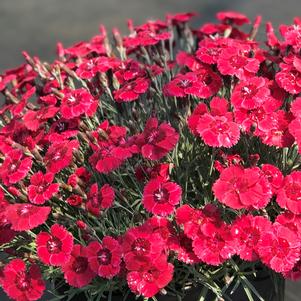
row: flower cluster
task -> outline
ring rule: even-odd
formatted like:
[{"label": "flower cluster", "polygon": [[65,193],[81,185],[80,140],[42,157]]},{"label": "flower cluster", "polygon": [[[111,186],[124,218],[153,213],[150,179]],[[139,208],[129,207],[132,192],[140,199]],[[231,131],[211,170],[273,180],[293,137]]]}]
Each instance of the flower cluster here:
[{"label": "flower cluster", "polygon": [[[295,17],[293,25],[280,25],[281,38],[277,38],[271,23],[266,24],[266,46],[255,39],[262,18],[257,17],[248,32],[243,31],[242,25],[252,23],[245,15],[234,12],[221,12],[216,15],[219,22],[206,24],[194,30],[188,24],[194,13],[167,15],[165,20],[150,21],[138,26],[128,21],[130,34],[123,37],[115,27],[112,42],[101,25],[100,33],[88,41],[65,48],[60,42],[57,46],[57,59],[49,65],[23,52],[26,61],[22,66],[4,72],[0,77],[0,99],[5,103],[0,109],[0,244],[1,251],[0,285],[10,298],[18,301],[39,300],[45,290],[45,280],[65,281],[67,285],[99,300],[115,292],[130,292],[148,298],[161,294],[183,296],[185,287],[203,284],[221,299],[231,281],[243,282],[242,274],[257,270],[258,262],[278,276],[296,280],[301,278],[301,63],[300,49],[301,20]],[[75,289],[62,292],[71,299]]]}]

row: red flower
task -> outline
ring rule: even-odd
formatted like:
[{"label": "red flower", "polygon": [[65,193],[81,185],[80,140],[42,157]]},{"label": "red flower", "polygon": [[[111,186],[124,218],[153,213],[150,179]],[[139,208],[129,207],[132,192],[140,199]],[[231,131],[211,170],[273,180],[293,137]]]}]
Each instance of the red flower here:
[{"label": "red flower", "polygon": [[4,161],[0,167],[0,179],[2,180],[3,184],[8,185],[14,184],[25,178],[31,168],[32,164],[32,159],[29,157],[24,157],[24,154],[19,150],[13,150],[7,154]]},{"label": "red flower", "polygon": [[168,163],[161,163],[163,164],[158,164],[152,167],[144,166],[138,166],[135,170],[135,176],[137,180],[142,182],[149,178],[159,178],[163,180],[161,181],[168,181],[171,168],[173,167],[173,165]]},{"label": "red flower", "polygon": [[193,247],[192,246],[193,240],[185,235],[184,233],[180,233],[177,237],[172,237],[171,241],[169,243],[169,249],[173,251],[177,254],[177,258],[178,260],[187,264],[193,264],[200,263],[201,261],[195,254],[193,251]]},{"label": "red flower", "polygon": [[297,97],[291,104],[291,108],[290,110],[294,116],[295,117],[297,118],[301,116],[301,97]]},{"label": "red flower", "polygon": [[287,272],[291,270],[300,258],[300,248],[301,244],[297,234],[288,228],[279,224],[275,223],[270,229],[269,231],[265,231],[261,233],[261,237],[258,243],[257,250],[261,261],[277,272]]},{"label": "red flower", "polygon": [[216,14],[217,19],[224,23],[228,24],[234,24],[240,26],[246,23],[250,23],[250,20],[243,14],[238,12],[232,11],[223,11],[225,12],[220,12]]},{"label": "red flower", "polygon": [[262,233],[268,231],[272,227],[272,223],[266,218],[261,216],[243,215],[235,220],[231,227],[231,232],[236,245],[236,251],[239,256],[244,260],[255,261],[259,259],[257,252],[257,245]]},{"label": "red flower", "polygon": [[276,222],[290,229],[294,232],[297,233],[298,237],[301,238],[301,215],[296,215],[289,211],[286,211],[279,215],[278,215],[275,222]]},{"label": "red flower", "polygon": [[24,261],[20,259],[14,259],[9,262],[5,267],[3,273],[2,285],[3,289],[11,299],[18,301],[37,300],[41,298],[45,289],[45,283],[42,279],[42,275],[38,266],[34,264],[30,266],[27,271]]},{"label": "red flower", "polygon": [[47,171],[55,174],[59,172],[66,167],[69,166],[72,161],[73,157],[73,151],[79,147],[79,142],[76,140],[70,140],[72,141],[65,140],[65,141],[54,143],[49,147],[46,154],[44,158],[47,167]]},{"label": "red flower", "polygon": [[5,211],[5,215],[7,219],[11,224],[11,229],[18,231],[25,231],[30,230],[42,224],[44,224],[47,219],[49,214],[51,211],[51,207],[40,207],[29,204],[11,204],[7,206]]},{"label": "red flower", "polygon": [[[294,138],[288,130],[292,128],[291,124],[294,123],[289,124],[292,118],[290,114],[282,110],[279,110],[272,115],[272,121],[269,128],[264,131],[256,130],[255,135],[260,137],[262,142],[266,144],[271,146],[286,147],[290,147],[294,142]],[[293,134],[298,131],[298,126],[297,130],[292,132]]]},{"label": "red flower", "polygon": [[193,17],[198,15],[198,13],[194,12],[187,12],[185,13],[179,13],[174,15],[168,14],[167,14],[166,18],[167,20],[172,22],[173,24],[177,24],[189,22]]},{"label": "red flower", "polygon": [[298,152],[301,153],[301,119],[300,117],[296,117],[298,118],[293,119],[288,126],[288,130],[295,140],[298,146]]},{"label": "red flower", "polygon": [[169,32],[156,33],[152,31],[148,30],[140,30],[136,35],[124,38],[124,46],[127,48],[132,48],[140,46],[149,46],[158,44],[161,41],[167,40],[171,37],[171,33]]},{"label": "red flower", "polygon": [[85,60],[81,63],[76,71],[76,73],[80,78],[85,79],[90,79],[95,76],[98,72],[106,72],[110,69],[117,68],[120,64],[119,60],[114,57],[109,57],[101,56],[99,57]]},{"label": "red flower", "polygon": [[90,163],[95,167],[98,172],[103,173],[108,173],[114,170],[120,166],[125,160],[131,157],[134,153],[138,152],[137,147],[126,140],[126,128],[119,126],[110,126],[108,121],[106,119],[99,127],[96,131],[92,132],[93,137],[98,141],[94,144],[90,144],[94,152],[94,153],[89,159]]},{"label": "red flower", "polygon": [[88,194],[88,201],[86,204],[86,209],[92,214],[96,216],[99,216],[100,212],[111,207],[113,203],[115,197],[115,193],[113,188],[108,184],[103,185],[99,190],[97,183],[93,183],[95,184],[91,185],[90,190]]},{"label": "red flower", "polygon": [[59,184],[55,183],[52,183],[55,176],[51,173],[46,173],[45,175],[40,171],[31,176],[30,181],[31,185],[28,186],[28,199],[29,199],[31,203],[40,205],[51,199],[51,197],[59,191]]},{"label": "red flower", "polygon": [[251,57],[250,52],[250,47],[245,47],[237,43],[237,45],[227,47],[222,50],[217,61],[218,70],[224,75],[233,75],[237,76],[240,80],[246,80],[247,78],[255,75],[259,69],[260,61],[255,57]]},{"label": "red flower", "polygon": [[234,241],[233,243],[233,238],[230,233],[228,227],[224,224],[221,225],[221,227],[212,227],[212,224],[210,224],[210,228],[206,229],[206,231],[202,231],[193,241],[192,246],[193,246],[193,250],[197,257],[204,262],[211,265],[219,265],[229,258],[234,255],[236,251]]},{"label": "red flower", "polygon": [[37,253],[40,259],[44,264],[57,266],[61,266],[65,264],[70,260],[71,254],[73,247],[73,238],[72,234],[67,231],[64,227],[58,224],[55,224],[51,227],[50,234],[46,232],[41,232],[37,235],[36,239],[37,249]]},{"label": "red flower", "polygon": [[221,78],[209,68],[202,68],[194,72],[189,72],[185,74],[178,74],[172,81],[168,83],[164,86],[163,93],[167,96],[184,97],[187,95],[192,95],[201,98],[206,98],[210,97],[218,92],[221,86]]},{"label": "red flower", "polygon": [[286,91],[292,94],[299,94],[301,91],[301,58],[297,56],[291,55],[293,56],[285,57],[283,60],[284,62],[280,64],[281,71],[277,72],[275,76],[276,81],[278,85]]},{"label": "red flower", "polygon": [[223,223],[221,219],[219,209],[214,205],[208,203],[202,210],[193,208],[188,205],[184,205],[177,209],[176,214],[176,220],[177,224],[184,227],[184,231],[185,235],[193,240],[197,237],[199,233],[212,233],[212,229],[215,229],[221,227]]},{"label": "red flower", "polygon": [[41,108],[37,111],[28,110],[26,113],[23,117],[24,124],[26,128],[32,131],[37,131],[41,125],[43,125],[48,119],[53,118],[56,114],[58,112],[59,108],[52,106],[49,106]]},{"label": "red flower", "polygon": [[83,201],[82,197],[78,196],[80,195],[73,194],[67,198],[66,201],[69,205],[74,206],[76,207],[81,205]]},{"label": "red flower", "polygon": [[[196,131],[202,138],[207,145],[215,147],[230,147],[237,143],[239,139],[240,135],[240,130],[237,123],[233,122],[233,116],[232,112],[228,112],[228,102],[223,98],[214,97],[211,101],[210,106],[211,110],[211,114],[207,113],[200,116],[197,121]],[[190,121],[191,124],[191,118]]]},{"label": "red flower", "polygon": [[202,103],[199,103],[187,120],[187,123],[191,131],[194,135],[198,135],[197,131],[197,127],[199,119],[202,116],[206,113],[208,113],[208,110],[206,104],[201,102]]},{"label": "red flower", "polygon": [[217,62],[222,49],[220,43],[219,39],[213,39],[215,40],[209,39],[203,39],[199,44],[199,48],[196,53],[196,57],[202,62],[208,64],[216,64]]},{"label": "red flower", "polygon": [[144,186],[143,197],[142,202],[146,210],[154,214],[162,216],[166,216],[172,213],[176,205],[180,203],[182,191],[181,187],[177,184],[172,182],[163,182],[160,178],[156,178],[149,181],[145,187]]},{"label": "red flower", "polygon": [[64,274],[65,279],[68,284],[74,287],[79,287],[77,288],[83,287],[89,284],[96,275],[90,268],[88,260],[87,247],[84,247],[76,243],[73,248],[70,259],[66,264],[62,266],[62,270]]},{"label": "red flower", "polygon": [[148,225],[143,225],[143,226],[132,228],[127,231],[123,238],[122,242],[122,246],[126,268],[129,270],[133,270],[137,271],[142,270],[147,270],[148,267],[152,266],[152,262],[160,256],[164,250],[165,245],[164,241],[159,233],[153,233],[152,228]]},{"label": "red flower", "polygon": [[149,231],[153,233],[158,233],[164,241],[166,250],[168,250],[170,241],[176,234],[172,223],[166,218],[159,217],[157,216],[153,216],[145,221],[144,225],[147,227],[150,227]]},{"label": "red flower", "polygon": [[270,95],[270,91],[267,85],[267,80],[262,77],[252,77],[246,81],[242,81],[238,84],[235,87],[231,97],[231,101],[235,109],[241,109],[241,108],[249,110],[257,108],[261,106],[267,99]]},{"label": "red flower", "polygon": [[97,109],[98,105],[98,100],[93,97],[86,89],[82,88],[74,90],[68,89],[62,91],[64,94],[61,105],[60,110],[63,118],[70,119],[84,115],[90,116],[94,115]]},{"label": "red flower", "polygon": [[245,208],[251,210],[263,208],[267,205],[271,198],[272,194],[271,188],[268,181],[261,170],[257,167],[249,168],[244,168],[237,166],[231,166],[226,168],[221,172],[220,177],[213,185],[213,191],[217,199],[222,203],[234,209],[241,209]]},{"label": "red flower", "polygon": [[301,214],[301,171],[295,171],[290,174],[286,176],[285,176],[284,180],[283,185],[278,191],[276,200],[277,202],[282,208],[287,209],[296,214]]},{"label": "red flower", "polygon": [[142,157],[153,160],[158,160],[165,156],[167,153],[173,149],[178,141],[179,137],[178,133],[170,125],[166,123],[162,123],[158,126],[158,120],[155,118],[150,118],[147,122],[143,133],[137,136],[136,142],[139,147],[140,145]]},{"label": "red flower", "polygon": [[[283,41],[284,46],[292,46],[296,53],[298,53],[300,49],[301,45],[300,38],[301,33],[300,22],[299,24],[295,22],[295,24],[290,25],[290,26],[282,24],[280,25],[279,30],[281,34],[284,38],[284,43]],[[296,17],[295,20],[297,19]]]},{"label": "red flower", "polygon": [[172,280],[174,268],[172,264],[166,262],[166,258],[164,264],[162,264],[162,260],[157,260],[161,263],[154,263],[149,269],[141,271],[130,271],[127,275],[127,281],[128,285],[132,292],[143,295],[145,297],[150,298],[157,294],[160,290],[164,288]]},{"label": "red flower", "polygon": [[283,273],[283,276],[287,279],[294,280],[292,281],[297,281],[301,279],[301,260],[299,259],[298,261],[290,271],[286,272]]},{"label": "red flower", "polygon": [[283,183],[284,177],[282,173],[276,166],[269,164],[263,164],[261,167],[262,170],[270,184],[273,194],[276,194],[279,189],[283,186]]},{"label": "red flower", "polygon": [[115,239],[109,236],[105,236],[101,243],[94,241],[89,244],[87,248],[88,258],[91,269],[101,277],[105,278],[110,279],[117,275],[120,270],[122,251],[119,242]]},{"label": "red flower", "polygon": [[115,91],[114,92],[114,99],[118,102],[128,102],[133,101],[139,98],[140,94],[144,94],[148,89],[150,84],[149,80],[145,78],[138,78],[130,82],[125,83],[121,88]]}]

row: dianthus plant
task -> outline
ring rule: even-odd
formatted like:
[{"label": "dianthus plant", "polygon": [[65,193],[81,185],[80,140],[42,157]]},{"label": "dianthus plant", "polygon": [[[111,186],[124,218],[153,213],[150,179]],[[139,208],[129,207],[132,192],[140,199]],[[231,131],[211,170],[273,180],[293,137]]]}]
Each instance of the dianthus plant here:
[{"label": "dianthus plant", "polygon": [[199,287],[201,301],[210,293],[228,301],[239,286],[246,292],[245,300],[263,299],[251,283],[248,276],[263,270],[271,275],[279,300],[283,300],[283,277],[296,280],[301,277],[301,162],[300,158],[301,130],[301,20],[295,17],[293,25],[281,25],[279,40],[270,22],[266,24],[266,42],[255,40],[262,19],[258,16],[252,24],[246,16],[235,12],[217,13],[218,22],[192,29],[188,24],[194,13],[168,15],[165,20],[149,21],[137,27],[129,20],[129,35],[123,36],[114,28],[111,42],[104,27],[100,26],[100,33],[87,42],[80,42],[68,48],[59,43],[57,47],[57,59],[50,64],[24,53],[25,63],[17,68],[5,71],[0,77],[0,100],[5,102],[0,111],[0,228],[1,262],[0,284],[10,298],[19,301],[41,299],[48,281],[55,299],[80,293],[90,300],[111,299],[116,293],[125,296],[133,295],[156,299],[165,294],[181,299],[190,288]]}]

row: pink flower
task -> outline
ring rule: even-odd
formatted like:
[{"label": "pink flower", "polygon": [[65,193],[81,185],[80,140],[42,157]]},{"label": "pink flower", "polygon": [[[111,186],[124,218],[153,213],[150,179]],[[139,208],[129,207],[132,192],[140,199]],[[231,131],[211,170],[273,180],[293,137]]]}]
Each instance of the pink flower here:
[{"label": "pink flower", "polygon": [[143,157],[152,160],[158,160],[165,156],[166,154],[174,148],[178,141],[179,137],[178,133],[169,124],[165,123],[158,124],[158,120],[155,118],[150,118],[147,122],[143,133],[137,136],[136,141],[137,145],[141,148],[141,153]]},{"label": "pink flower", "polygon": [[32,184],[28,186],[28,199],[29,199],[31,203],[40,205],[51,199],[51,197],[59,191],[59,184],[55,183],[52,183],[54,178],[54,176],[52,173],[48,173],[44,174],[40,171],[31,176],[30,180],[30,184]]},{"label": "pink flower", "polygon": [[29,157],[25,157],[23,153],[19,150],[13,150],[7,154],[4,160],[4,161],[0,167],[0,179],[2,180],[3,184],[8,185],[14,184],[25,178],[31,168],[32,164],[32,159]]},{"label": "pink flower", "polygon": [[[196,131],[201,137],[207,145],[215,147],[230,147],[237,143],[239,139],[240,135],[240,130],[237,123],[233,122],[233,116],[232,112],[228,112],[228,103],[225,98],[214,97],[210,103],[211,113],[205,113],[199,116],[196,120]],[[190,127],[194,127],[192,119],[190,119]]]},{"label": "pink flower", "polygon": [[221,78],[214,72],[208,68],[202,68],[194,72],[189,72],[185,74],[179,74],[170,82],[164,86],[163,93],[167,96],[185,97],[187,95],[192,95],[201,98],[206,98],[210,97],[218,92],[221,86]]},{"label": "pink flower", "polygon": [[301,172],[299,171],[295,171],[290,174],[286,176],[285,176],[284,180],[283,185],[278,191],[276,200],[277,202],[282,208],[287,209],[296,214],[300,214],[301,212]]},{"label": "pink flower", "polygon": [[244,215],[240,216],[242,217],[237,218],[234,222],[231,227],[231,232],[236,245],[236,252],[243,260],[254,261],[258,260],[259,258],[257,251],[257,245],[262,233],[268,231],[272,227],[272,223],[264,217],[260,216]]},{"label": "pink flower", "polygon": [[260,169],[256,167],[248,168],[244,168],[237,166],[231,166],[226,168],[221,172],[220,177],[213,185],[212,189],[217,199],[222,203],[234,209],[246,209],[251,210],[263,208],[267,205],[271,198],[272,194],[271,188],[269,183]]},{"label": "pink flower", "polygon": [[277,72],[275,76],[276,81],[278,85],[286,91],[292,94],[299,94],[301,91],[301,58],[297,56],[291,55],[292,56],[285,57],[283,60],[284,62],[280,64],[281,71]]},{"label": "pink flower", "polygon": [[149,181],[145,187],[144,186],[143,197],[142,202],[147,211],[162,216],[166,216],[170,214],[174,211],[174,207],[180,202],[181,198],[182,191],[181,187],[177,184],[172,182],[167,182],[163,181],[159,178],[157,178]]},{"label": "pink flower", "polygon": [[127,159],[131,157],[134,153],[138,152],[137,146],[127,141],[126,136],[126,128],[119,126],[110,126],[107,120],[100,124],[100,125],[96,131],[92,132],[92,134],[96,141],[94,144],[90,144],[94,152],[94,154],[88,159],[93,166],[98,172],[106,174],[116,169]]},{"label": "pink flower", "polygon": [[80,288],[88,285],[97,274],[91,270],[88,260],[87,247],[84,247],[76,243],[73,247],[71,254],[70,260],[65,264],[61,267],[64,274],[64,278],[68,284],[74,287]]},{"label": "pink flower", "polygon": [[41,232],[37,235],[36,239],[37,249],[37,254],[40,259],[44,264],[56,266],[61,266],[66,264],[70,260],[73,247],[73,238],[72,234],[67,231],[64,227],[58,224],[53,224],[50,230],[50,234],[46,232]]},{"label": "pink flower", "polygon": [[133,101],[138,99],[140,95],[146,93],[149,88],[150,82],[148,79],[144,78],[138,78],[130,82],[125,83],[121,88],[115,91],[114,92],[114,99],[118,102],[128,102]]},{"label": "pink flower", "polygon": [[117,275],[120,271],[121,259],[122,253],[120,244],[117,240],[109,236],[105,236],[102,241],[102,243],[95,241],[92,242],[88,245],[87,250],[89,264],[92,270],[101,277],[105,278],[110,279]]},{"label": "pink flower", "polygon": [[28,110],[24,116],[23,117],[24,124],[26,128],[32,131],[36,131],[49,119],[53,118],[59,110],[59,108],[52,106],[46,106],[48,107],[43,107],[41,108],[37,111]]},{"label": "pink flower", "polygon": [[276,194],[279,189],[283,186],[283,183],[284,177],[282,173],[276,166],[269,164],[263,164],[261,167],[262,170],[270,184],[273,194]]},{"label": "pink flower", "polygon": [[36,264],[32,264],[27,271],[24,261],[20,259],[12,259],[5,267],[3,273],[3,278],[1,284],[4,290],[10,298],[17,301],[38,300],[41,298],[45,289],[45,282],[43,281],[40,269]]},{"label": "pink flower", "polygon": [[99,217],[101,210],[109,209],[112,205],[115,197],[115,193],[113,188],[108,184],[103,185],[99,190],[97,183],[93,183],[95,184],[91,185],[90,190],[88,194],[88,201],[86,204],[86,209],[92,214]]},{"label": "pink flower", "polygon": [[247,78],[255,75],[259,69],[260,61],[256,58],[251,56],[249,48],[242,45],[237,44],[237,45],[230,46],[223,49],[220,53],[217,63],[218,70],[224,75],[233,75],[237,76],[240,80],[246,80]]},{"label": "pink flower", "polygon": [[98,100],[93,97],[85,88],[81,88],[75,90],[67,89],[63,91],[64,95],[61,105],[60,110],[63,118],[70,119],[83,115],[92,116],[96,112],[98,105]]},{"label": "pink flower", "polygon": [[262,77],[253,77],[245,81],[242,81],[236,85],[233,91],[231,98],[231,102],[235,109],[245,109],[249,110],[257,108],[261,106],[267,99],[270,95],[270,91],[267,85],[267,80]]},{"label": "pink flower", "polygon": [[192,247],[193,245],[193,250],[197,257],[204,262],[211,265],[219,265],[228,259],[229,259],[236,253],[235,244],[233,243],[233,239],[229,231],[229,228],[223,223],[220,228],[213,227],[209,232],[207,228],[205,232],[200,232],[197,237],[193,240]]},{"label": "pink flower", "polygon": [[47,167],[47,171],[48,171],[55,174],[59,172],[71,164],[73,157],[73,151],[79,147],[79,142],[76,140],[65,140],[61,142],[54,143],[49,147],[44,158]]},{"label": "pink flower", "polygon": [[154,262],[152,266],[148,269],[141,271],[130,271],[127,275],[127,281],[128,285],[132,292],[136,294],[140,294],[145,297],[150,298],[154,296],[162,289],[172,280],[173,276],[174,266],[165,260],[165,264],[162,263],[162,260],[160,260],[160,263]]},{"label": "pink flower", "polygon": [[250,20],[243,14],[238,12],[232,11],[223,11],[216,14],[217,19],[224,23],[229,24],[227,23],[234,24],[240,26],[246,23],[250,23]]},{"label": "pink flower", "polygon": [[143,225],[143,226],[131,228],[126,232],[122,240],[122,244],[123,256],[126,266],[128,270],[140,271],[146,270],[152,266],[152,262],[161,256],[164,250],[165,244],[160,233],[152,232],[153,227],[151,227],[148,225]]},{"label": "pink flower", "polygon": [[290,271],[298,261],[300,257],[300,248],[301,244],[297,234],[288,228],[277,223],[276,223],[268,231],[261,232],[261,237],[258,243],[258,247],[257,248],[259,256],[263,263],[264,263],[277,272],[281,273]]},{"label": "pink flower", "polygon": [[45,223],[51,211],[51,207],[47,207],[35,206],[30,204],[24,203],[26,204],[12,204],[8,205],[5,211],[5,216],[10,223],[13,230],[20,231],[25,231],[30,230],[36,227]]}]

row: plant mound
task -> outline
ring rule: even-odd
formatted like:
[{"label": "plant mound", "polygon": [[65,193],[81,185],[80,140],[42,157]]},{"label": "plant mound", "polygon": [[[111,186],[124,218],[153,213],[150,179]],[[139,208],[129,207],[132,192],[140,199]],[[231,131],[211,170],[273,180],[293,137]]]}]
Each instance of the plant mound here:
[{"label": "plant mound", "polygon": [[[115,293],[140,295],[146,298],[167,294],[181,299],[189,287],[203,285],[202,298],[209,292],[224,298],[229,285],[235,290],[241,282],[249,300],[260,296],[248,280],[247,275],[256,273],[259,262],[280,281],[282,276],[293,279],[301,278],[301,55],[301,20],[296,18],[293,25],[280,25],[281,38],[277,38],[271,23],[266,23],[266,43],[255,40],[262,19],[258,16],[252,25],[245,15],[234,12],[217,13],[218,22],[192,29],[188,24],[194,13],[168,15],[165,20],[149,21],[137,27],[129,20],[129,35],[123,36],[114,28],[111,42],[104,27],[100,26],[100,33],[87,42],[80,42],[68,48],[59,43],[57,47],[57,59],[50,64],[24,53],[26,63],[0,76],[0,100],[5,103],[0,110],[0,233],[1,263],[0,284],[11,299],[19,301],[38,300],[43,295],[46,280],[59,286],[64,280],[68,286],[64,294],[70,298],[83,292],[89,300],[110,299]],[[63,297],[53,290],[54,301]]]}]

